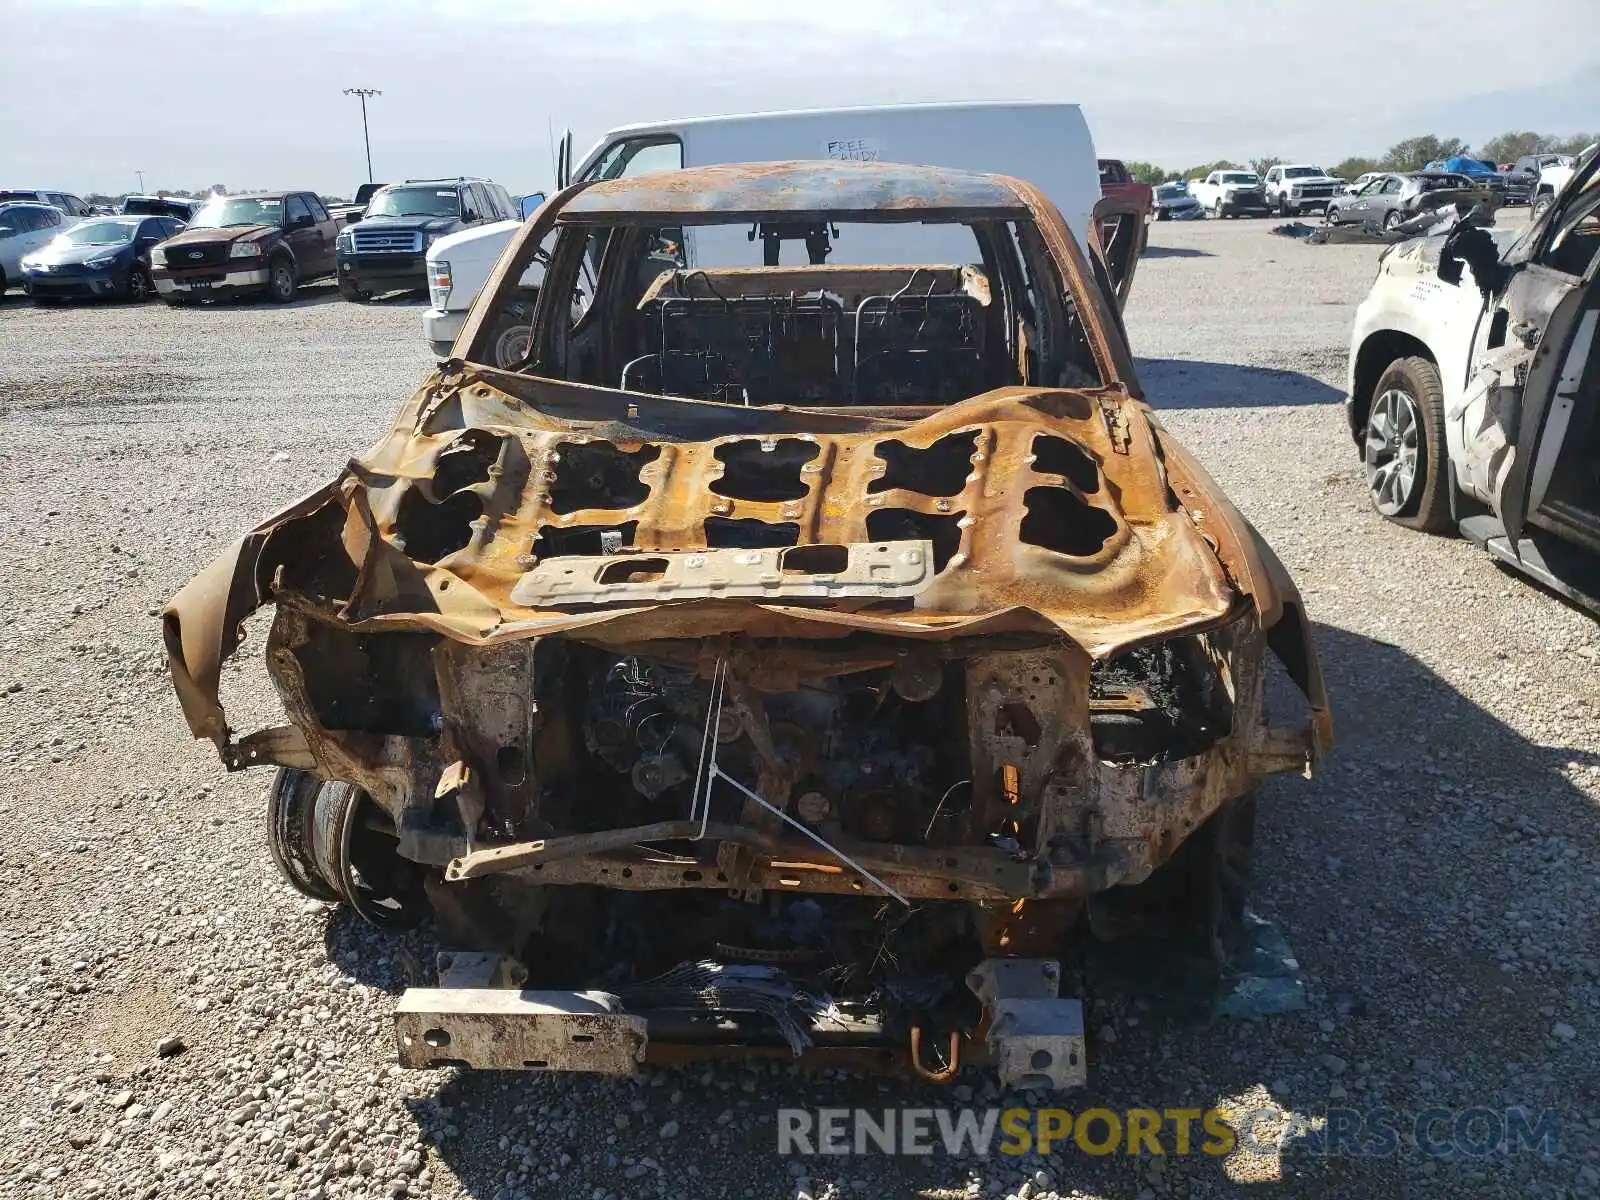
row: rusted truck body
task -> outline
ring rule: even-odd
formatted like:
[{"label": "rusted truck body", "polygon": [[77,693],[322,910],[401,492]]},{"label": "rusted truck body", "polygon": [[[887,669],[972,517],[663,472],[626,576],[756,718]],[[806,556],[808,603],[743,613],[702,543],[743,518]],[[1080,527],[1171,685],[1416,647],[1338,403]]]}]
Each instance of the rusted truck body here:
[{"label": "rusted truck body", "polygon": [[[510,245],[448,360],[403,405],[391,431],[333,481],[260,525],[179,593],[164,614],[170,669],[189,724],[234,769],[274,763],[273,852],[295,886],[388,925],[431,919],[442,947],[440,987],[410,989],[395,1014],[402,1063],[630,1073],[641,1063],[731,1052],[899,1060],[936,1079],[985,1057],[1008,1083],[1059,1088],[1083,1082],[1082,1008],[1063,988],[1062,957],[1077,936],[1118,933],[1155,909],[1215,950],[1240,909],[1254,786],[1265,773],[1312,770],[1330,739],[1327,705],[1307,620],[1293,584],[1269,548],[1142,402],[1099,245],[1082,250],[1046,198],[1017,179],[895,164],[821,162],[723,166],[570,187],[545,204]],[[276,606],[265,656],[288,722],[238,738],[218,702],[218,674],[251,610]],[[830,267],[827,248],[859,226],[971,234],[966,258]],[[547,268],[526,361],[511,371],[482,365],[491,316],[537,255]],[[679,247],[685,227],[736,234],[759,262],[686,270]],[[1295,700],[1293,716],[1270,721],[1264,699],[1272,671]]]}]

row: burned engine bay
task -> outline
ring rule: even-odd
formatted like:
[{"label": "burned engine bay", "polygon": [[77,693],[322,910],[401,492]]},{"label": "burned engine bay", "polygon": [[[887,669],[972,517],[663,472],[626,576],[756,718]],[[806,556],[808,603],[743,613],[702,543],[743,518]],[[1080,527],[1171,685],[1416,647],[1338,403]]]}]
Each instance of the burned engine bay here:
[{"label": "burned engine bay", "polygon": [[[987,1059],[1008,1084],[1062,1088],[1084,1081],[1082,1008],[1063,988],[1062,958],[1074,937],[1128,928],[1130,911],[1165,911],[1215,937],[1242,902],[1217,867],[1262,775],[1313,769],[1331,739],[1326,698],[1299,595],[1269,548],[1125,385],[1034,387],[989,352],[1016,339],[980,335],[984,286],[970,270],[937,269],[953,301],[877,304],[882,277],[864,273],[854,338],[828,338],[820,359],[765,349],[719,383],[706,363],[736,358],[737,329],[706,330],[718,312],[745,329],[762,273],[743,272],[740,303],[671,307],[695,315],[687,343],[605,346],[625,374],[623,388],[449,362],[428,378],[381,441],[327,485],[257,527],[174,597],[163,617],[169,664],[187,722],[234,769],[278,765],[268,811],[277,866],[306,895],[347,903],[380,927],[431,922],[441,947],[439,986],[409,988],[395,1012],[401,1063],[630,1074],[640,1063],[724,1053],[865,1056],[947,1079],[960,1061]],[[265,603],[275,607],[264,656],[288,721],[237,737],[218,697],[222,665],[238,648],[244,618]],[[940,339],[983,391],[934,406],[923,391],[951,372],[922,356],[917,331],[948,307]],[[753,391],[802,376],[805,359],[836,406],[787,407]],[[779,268],[792,295],[839,291],[840,272]],[[755,323],[768,340],[792,314],[773,294]],[[1282,674],[1297,711],[1268,713],[1268,677]],[[802,340],[836,317],[811,304],[796,327]],[[905,337],[871,352],[888,312]],[[1089,324],[1079,329],[1089,347],[1111,335]],[[696,361],[676,389],[688,343]]]},{"label": "burned engine bay", "polygon": [[[823,417],[854,432],[795,432],[801,414],[715,406],[768,429],[701,442],[665,440],[639,400],[638,428],[550,426],[511,392],[550,384],[472,371],[424,390],[392,436],[342,479],[269,524],[171,606],[167,631],[190,721],[236,768],[271,761],[286,768],[274,792],[275,853],[307,894],[347,901],[380,925],[433,920],[457,970],[514,971],[540,1015],[538,1054],[519,1041],[511,1061],[462,1027],[481,1018],[503,1041],[506,1017],[478,1014],[480,988],[413,989],[420,1012],[401,1011],[402,1061],[623,1070],[622,1059],[549,1049],[550,1028],[680,1055],[689,1046],[901,1048],[931,1039],[912,1059],[935,1076],[949,1064],[945,1033],[991,1026],[1007,995],[967,976],[987,962],[1053,964],[1107,891],[1137,890],[1197,828],[1267,771],[1306,769],[1325,739],[1326,712],[1303,621],[1275,563],[1215,499],[1205,500],[1206,539],[1167,496],[1206,496],[1202,477],[1128,402],[1015,388],[920,418]],[[191,632],[224,636],[266,595],[278,605],[266,655],[292,723],[234,740],[187,647]],[[1311,722],[1301,729],[1269,727],[1261,690],[1272,652],[1304,686]],[[838,477],[858,481],[856,506],[819,502]],[[1075,1050],[1053,1071],[1013,1070],[1060,1084],[1074,1078]],[[1082,1036],[1066,1018],[1050,1032],[1051,1057]],[[1066,505],[1104,514],[1091,545],[1085,520],[1063,521]],[[1146,451],[1118,451],[1118,431]],[[449,1046],[422,1039],[449,1027]]]}]

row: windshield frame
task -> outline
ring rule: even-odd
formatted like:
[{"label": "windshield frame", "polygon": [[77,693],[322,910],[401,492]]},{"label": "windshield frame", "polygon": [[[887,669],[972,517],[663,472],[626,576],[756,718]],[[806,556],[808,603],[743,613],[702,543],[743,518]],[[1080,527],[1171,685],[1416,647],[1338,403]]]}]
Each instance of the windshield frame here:
[{"label": "windshield frame", "polygon": [[[188,229],[221,229],[260,226],[282,227],[288,197],[279,196],[216,196],[205,201],[186,224]],[[208,212],[214,208],[224,212],[229,204],[247,204],[263,207],[276,206],[279,215],[274,220],[261,220],[214,222],[206,219]]]},{"label": "windshield frame", "polygon": [[[146,217],[142,216],[108,216],[85,220],[58,234],[55,240],[58,245],[79,248],[98,246],[127,245],[137,239],[139,229]],[[73,235],[94,226],[113,226],[120,225],[127,231],[127,236],[113,242],[100,242],[76,240]]]},{"label": "windshield frame", "polygon": [[[657,175],[612,182],[578,181],[550,199],[516,233],[497,261],[454,344],[452,356],[493,374],[490,341],[498,312],[513,299],[526,272],[539,260],[550,278],[549,236],[561,225],[634,223],[640,225],[744,224],[775,217],[787,221],[1004,221],[1029,234],[1028,265],[1055,286],[1036,285],[1035,293],[1076,316],[1071,330],[1063,317],[1056,329],[1083,339],[1102,387],[1143,399],[1135,361],[1103,267],[1080,242],[1052,201],[1034,185],[1014,178],[1004,179],[1005,199],[954,208],[931,203],[907,204],[905,194],[950,197],[949,185],[937,169],[893,164],[850,164],[797,162],[707,166],[685,169],[664,185]],[[881,202],[835,209],[792,205],[794,195],[837,186],[836,176],[848,169],[866,176],[897,172],[908,176],[899,209],[885,209]],[[764,207],[761,182],[783,179],[788,185],[771,208]],[[755,183],[751,203],[722,206],[718,198]],[[534,315],[535,332],[550,315],[540,310],[554,292],[541,286]],[[973,173],[965,188],[990,192],[996,177]],[[580,197],[585,201],[583,212],[569,211]],[[1087,235],[1097,237],[1092,221]],[[602,197],[591,203],[590,191]]]},{"label": "windshield frame", "polygon": [[[1006,208],[990,212],[880,209],[867,212],[785,212],[786,225],[823,224],[838,230],[887,225],[935,229],[962,228],[974,239],[970,264],[983,273],[995,305],[1027,323],[1036,379],[993,383],[992,387],[1009,386],[1098,388],[1122,377],[1100,354],[1087,328],[1096,315],[1084,316],[1036,224],[1026,212]],[[666,224],[677,230],[717,228],[745,231],[761,219],[760,212],[611,213],[603,216],[575,215],[556,223],[544,279],[535,306],[527,358],[513,371],[569,386],[602,387],[632,398],[638,394],[613,385],[571,378],[570,344],[598,321],[614,320],[634,307],[635,261]],[[936,262],[914,258],[834,266],[918,270]],[[592,293],[581,317],[571,319],[568,297],[577,289]],[[770,268],[736,264],[706,269],[805,272],[805,263]],[[840,400],[833,403],[808,403],[804,407],[858,412],[871,406]],[[1086,377],[1082,383],[1060,382],[1071,366]],[[599,270],[594,272],[593,245],[601,244]],[[695,272],[680,260],[679,271]],[[939,260],[941,268],[960,265]],[[821,272],[833,268],[811,264]]]},{"label": "windshield frame", "polygon": [[[460,187],[453,185],[402,184],[383,188],[371,198],[364,212],[363,217],[418,217],[432,219],[461,219],[462,205]],[[427,193],[437,200],[443,198],[447,192],[454,207],[449,211],[409,211],[399,206],[393,211],[378,207],[385,202],[399,197],[403,193]]]}]

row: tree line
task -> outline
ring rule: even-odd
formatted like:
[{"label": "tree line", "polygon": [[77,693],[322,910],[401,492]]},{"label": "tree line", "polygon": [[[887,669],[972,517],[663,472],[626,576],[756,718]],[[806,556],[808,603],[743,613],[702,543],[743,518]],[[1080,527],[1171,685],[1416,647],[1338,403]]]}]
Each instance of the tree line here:
[{"label": "tree line", "polygon": [[[1379,158],[1351,156],[1328,168],[1332,175],[1349,180],[1371,171],[1418,171],[1429,162],[1456,156],[1468,156],[1498,163],[1508,163],[1527,155],[1545,153],[1577,153],[1600,138],[1595,133],[1579,133],[1568,136],[1540,134],[1530,131],[1510,131],[1489,139],[1474,152],[1463,139],[1426,135],[1404,139],[1392,146]],[[1203,178],[1213,171],[1250,169],[1258,174],[1287,160],[1269,155],[1240,162],[1221,160],[1173,171],[1148,162],[1129,162],[1125,164],[1133,180],[1153,184],[1173,179]]]}]

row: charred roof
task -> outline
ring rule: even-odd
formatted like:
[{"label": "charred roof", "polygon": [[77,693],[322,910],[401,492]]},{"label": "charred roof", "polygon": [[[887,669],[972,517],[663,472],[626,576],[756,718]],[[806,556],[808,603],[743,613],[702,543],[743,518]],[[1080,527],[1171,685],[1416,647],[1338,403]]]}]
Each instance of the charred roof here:
[{"label": "charred roof", "polygon": [[717,165],[654,173],[595,183],[572,195],[561,207],[560,220],[581,223],[640,223],[671,216],[681,222],[702,224],[822,213],[839,220],[960,220],[976,216],[1026,215],[1029,209],[1010,177],[949,168],[892,163],[819,160]]}]

